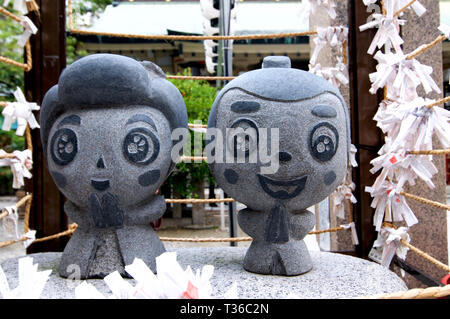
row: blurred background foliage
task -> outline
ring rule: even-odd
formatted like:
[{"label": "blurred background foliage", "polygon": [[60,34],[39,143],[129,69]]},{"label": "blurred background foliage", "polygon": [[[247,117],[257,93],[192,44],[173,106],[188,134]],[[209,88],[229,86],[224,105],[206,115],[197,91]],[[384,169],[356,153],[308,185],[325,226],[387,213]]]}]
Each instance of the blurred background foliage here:
[{"label": "blurred background foliage", "polygon": [[[217,95],[217,90],[206,81],[190,80],[173,80],[169,80],[178,88],[185,101],[187,110],[189,123],[194,123],[198,121],[206,125],[211,107]],[[166,183],[172,185],[174,191],[182,198],[197,198],[199,195],[197,191],[199,182],[207,181],[210,183],[215,183],[206,162],[201,163],[178,163],[175,170],[168,179]],[[190,130],[191,140],[191,155],[194,156],[194,132]],[[190,75],[190,70],[186,69],[182,75]],[[204,139],[202,145],[202,150],[205,145]]]}]

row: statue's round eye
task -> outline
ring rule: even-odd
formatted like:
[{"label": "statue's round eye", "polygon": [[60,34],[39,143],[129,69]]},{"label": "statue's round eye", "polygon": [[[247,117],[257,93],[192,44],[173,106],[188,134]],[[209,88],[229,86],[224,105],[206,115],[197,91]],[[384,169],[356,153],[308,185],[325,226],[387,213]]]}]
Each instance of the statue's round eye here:
[{"label": "statue's round eye", "polygon": [[155,134],[149,130],[145,128],[135,128],[130,131],[126,136],[123,143],[123,153],[126,159],[136,164],[142,165],[146,165],[154,161],[157,157],[159,153],[160,147],[159,141]]},{"label": "statue's round eye", "polygon": [[75,157],[78,150],[77,137],[73,130],[66,128],[64,128],[57,131],[53,136],[50,143],[50,152],[53,160],[56,164],[61,165],[66,165],[70,163]]},{"label": "statue's round eye", "polygon": [[258,132],[257,125],[252,121],[248,119],[239,119],[232,124],[227,137],[228,141],[228,147],[231,152],[236,159],[241,153],[246,157],[248,157],[250,153],[257,149],[258,143]]},{"label": "statue's round eye", "polygon": [[338,142],[339,136],[337,131],[335,127],[329,123],[324,122],[320,123],[314,127],[310,134],[309,145],[311,153],[317,160],[322,161],[328,161],[332,159],[336,152],[338,146]]}]

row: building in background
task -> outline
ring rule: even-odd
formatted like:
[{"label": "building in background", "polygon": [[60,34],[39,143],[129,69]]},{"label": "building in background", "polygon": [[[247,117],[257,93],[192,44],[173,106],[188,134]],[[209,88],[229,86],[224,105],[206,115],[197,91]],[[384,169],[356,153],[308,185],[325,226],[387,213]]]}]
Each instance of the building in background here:
[{"label": "building in background", "polygon": [[[175,35],[203,35],[203,18],[199,1],[173,0],[169,2],[165,1],[126,1],[116,1],[111,5],[97,18],[87,22],[90,25],[84,26],[79,24],[79,28],[97,32],[152,35],[160,35],[164,34]],[[169,41],[82,35],[72,35],[82,42],[80,49],[86,50],[90,53],[109,53],[126,55],[141,60],[149,60],[159,65],[165,72],[173,74],[182,73],[185,68],[190,67],[193,75],[208,75],[205,64],[204,47],[202,41]],[[236,25],[235,34],[278,33],[308,31],[309,27],[308,17],[301,2],[297,0],[279,1],[261,1],[247,0],[236,2]],[[291,58],[293,67],[307,70],[309,58],[309,36],[287,38],[234,41],[233,46],[233,75],[259,68],[264,57],[270,55],[285,55]]]}]

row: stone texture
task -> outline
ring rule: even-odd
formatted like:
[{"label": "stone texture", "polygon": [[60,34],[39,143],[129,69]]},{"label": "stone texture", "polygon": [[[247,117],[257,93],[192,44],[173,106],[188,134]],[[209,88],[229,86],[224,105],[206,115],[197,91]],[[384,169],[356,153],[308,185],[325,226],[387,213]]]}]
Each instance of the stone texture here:
[{"label": "stone texture", "polygon": [[[334,20],[330,18],[327,11],[323,6],[319,6],[310,16],[310,30],[315,30],[319,27],[338,26],[348,27],[348,1],[335,1],[336,6],[335,10],[337,15]],[[329,246],[331,251],[353,251],[355,247],[352,242],[351,236],[350,232],[335,232],[322,234],[318,236],[320,242],[323,241],[323,245]],[[324,229],[337,227],[344,223],[348,223],[351,217],[350,211],[351,209],[347,203],[345,206],[345,218],[343,219],[336,216],[336,210],[332,204],[327,211],[323,210],[320,218],[324,219],[327,218],[329,223],[328,227],[319,229]],[[322,50],[316,62],[325,67],[330,66],[335,66],[337,61],[336,57],[342,55],[337,49],[330,46],[325,46]],[[349,85],[342,85],[338,88],[347,105],[350,106],[350,98]],[[312,54],[315,45],[314,41],[310,41],[310,49]],[[351,171],[351,167],[348,169]]]},{"label": "stone texture", "polygon": [[[306,233],[314,227],[314,218],[303,218],[310,213],[302,211],[327,197],[343,180],[347,168],[349,145],[349,126],[348,111],[341,95],[329,82],[313,74],[296,69],[289,68],[289,57],[266,57],[263,64],[266,68],[245,73],[227,84],[218,95],[212,108],[207,127],[220,129],[224,138],[215,137],[213,144],[215,155],[215,162],[210,164],[211,171],[220,187],[229,195],[248,207],[244,214],[250,218],[239,218],[240,227],[257,241],[262,242],[252,245],[250,251],[252,256],[261,256],[256,260],[246,259],[245,268],[253,272],[293,275],[305,272],[310,267],[306,251],[300,243],[303,237],[295,237],[298,227],[303,226]],[[270,155],[279,159],[279,169],[274,173],[264,173],[261,168],[270,166],[262,161],[261,149],[262,145],[266,146]],[[279,129],[279,148],[276,152],[271,144],[271,128]],[[226,130],[231,128],[249,130],[236,138]],[[242,145],[247,153],[244,161],[239,161],[236,150]],[[296,245],[289,243],[290,237],[300,242]],[[238,138],[248,141],[248,145],[238,142]],[[268,254],[272,262],[262,261]],[[262,129],[267,129],[267,139]],[[223,146],[223,158],[219,148]],[[213,136],[207,136],[207,140],[212,140]],[[291,249],[285,250],[288,245]],[[286,265],[297,265],[292,267]]]},{"label": "stone texture", "polygon": [[[328,299],[347,298],[355,298],[407,290],[406,286],[402,280],[392,272],[378,264],[350,256],[325,252],[311,252],[311,257],[314,265],[311,271],[304,275],[292,277],[262,275],[243,271],[242,264],[246,249],[242,247],[197,247],[195,248],[179,248],[171,250],[177,252],[177,259],[184,270],[189,264],[194,271],[207,264],[214,265],[214,274],[210,281],[213,291],[212,295],[216,298],[221,298],[234,282],[237,282],[239,298],[243,299],[262,298],[274,299],[299,297],[300,298]],[[45,287],[41,298],[64,299],[75,298],[74,289],[83,281],[66,279],[58,276],[58,266],[61,253],[39,253],[30,255],[35,263],[39,263],[39,270],[51,269],[52,273],[49,281]],[[18,282],[17,275],[17,259],[10,259],[1,265],[6,274],[11,288],[16,286]],[[89,279],[88,282],[92,284],[105,295],[110,296],[111,292],[102,279]],[[131,283],[135,284],[135,280],[129,279]]]},{"label": "stone texture", "polygon": [[166,207],[164,198],[155,194],[174,168],[171,156],[173,142],[171,138],[172,130],[180,127],[187,128],[187,114],[182,96],[176,88],[167,80],[159,67],[149,62],[140,63],[130,58],[108,54],[96,54],[81,59],[69,66],[62,74],[57,85],[48,91],[42,104],[40,120],[42,144],[49,171],[58,187],[68,200],[65,205],[65,211],[69,218],[78,224],[78,228],[65,248],[60,267],[60,275],[68,277],[74,264],[80,267],[82,278],[101,277],[115,269],[123,272],[124,264],[131,263],[134,257],[139,257],[155,270],[155,257],[164,252],[164,247],[149,223],[162,217]]},{"label": "stone texture", "polygon": [[[413,200],[407,199],[408,203],[420,222],[410,229],[411,244],[444,263],[448,265],[448,244],[446,211]],[[411,52],[421,45],[429,43],[441,34],[437,29],[440,24],[439,1],[427,0],[421,1],[428,11],[420,18],[411,10],[407,10],[402,19],[408,20],[402,28],[402,37],[405,42],[403,46],[406,53]],[[418,178],[415,186],[408,186],[404,191],[442,203],[446,203],[446,181],[444,156],[433,156],[433,162],[439,171],[432,180],[435,185],[435,189],[431,189]],[[418,61],[433,68],[432,78],[443,91],[442,44],[439,44],[417,57]],[[412,252],[408,252],[406,261],[412,265],[420,269],[438,281],[446,275],[445,271],[435,266],[425,259]],[[406,281],[410,288],[425,287],[421,282],[407,274]],[[432,93],[426,95],[421,87],[417,90],[420,96],[436,99],[443,98],[442,94]],[[442,149],[440,143],[434,138],[433,148]]]}]

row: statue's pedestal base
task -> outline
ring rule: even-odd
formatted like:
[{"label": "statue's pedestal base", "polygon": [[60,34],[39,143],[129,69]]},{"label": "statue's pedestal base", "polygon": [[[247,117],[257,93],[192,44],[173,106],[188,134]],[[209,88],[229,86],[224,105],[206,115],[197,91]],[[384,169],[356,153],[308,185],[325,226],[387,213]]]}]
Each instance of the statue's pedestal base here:
[{"label": "statue's pedestal base", "polygon": [[[256,274],[245,271],[242,265],[247,247],[197,247],[195,248],[175,248],[167,250],[177,252],[177,259],[184,269],[189,264],[194,271],[207,264],[213,265],[215,269],[211,282],[213,289],[213,295],[221,298],[231,286],[233,282],[237,282],[239,298],[286,298],[290,297],[311,298],[354,298],[407,290],[406,286],[402,279],[392,272],[378,264],[354,257],[333,253],[310,251],[314,266],[312,270],[302,275],[289,277]],[[52,273],[40,298],[64,299],[74,297],[74,289],[82,282],[77,280],[69,280],[59,277],[58,270],[61,253],[39,253],[28,255],[33,258],[33,262],[39,264],[39,270],[51,269]],[[10,259],[1,265],[8,279],[11,288],[15,288],[18,283],[17,259]],[[108,297],[111,293],[103,280],[87,280]]]}]

